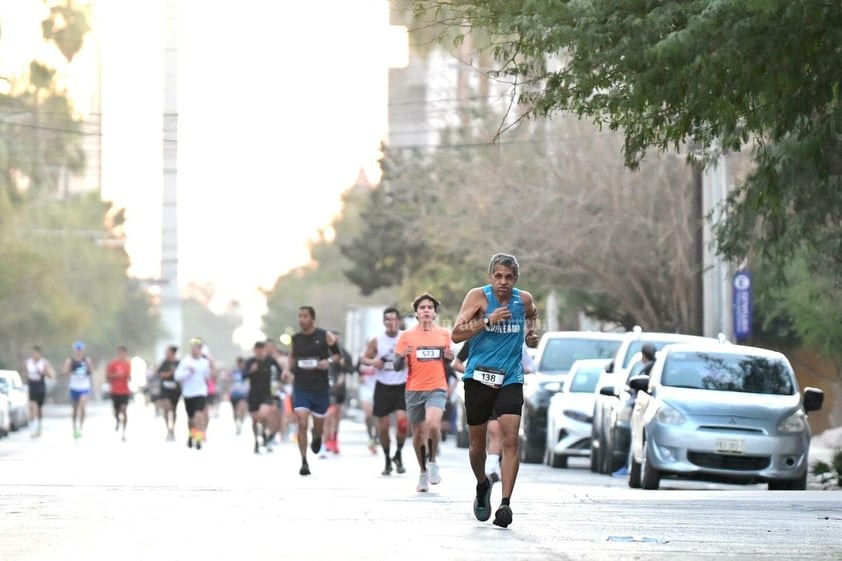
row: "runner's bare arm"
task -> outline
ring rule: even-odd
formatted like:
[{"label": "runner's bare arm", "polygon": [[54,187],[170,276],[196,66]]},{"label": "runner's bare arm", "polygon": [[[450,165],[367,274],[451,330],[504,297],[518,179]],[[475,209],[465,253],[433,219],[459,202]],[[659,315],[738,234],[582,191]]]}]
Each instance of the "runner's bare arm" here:
[{"label": "runner's bare arm", "polygon": [[485,326],[482,320],[482,315],[485,311],[487,306],[487,301],[481,288],[473,288],[467,294],[455,321],[451,336],[453,342],[458,343],[467,340],[483,330]]},{"label": "runner's bare arm", "polygon": [[291,371],[292,365],[295,364],[295,359],[294,352],[292,346],[290,348],[286,363],[286,367],[282,373],[281,378],[282,382],[288,383],[292,381],[294,377]]},{"label": "runner's bare arm", "polygon": [[384,366],[383,362],[377,355],[377,337],[372,337],[369,341],[362,357],[361,358],[361,364],[368,366],[373,366],[376,368],[381,368]]},{"label": "runner's bare arm", "polygon": [[525,342],[528,347],[535,348],[538,343],[538,337],[536,332],[537,324],[538,310],[534,303],[534,300],[530,292],[521,291],[521,299],[524,305],[526,325]]}]

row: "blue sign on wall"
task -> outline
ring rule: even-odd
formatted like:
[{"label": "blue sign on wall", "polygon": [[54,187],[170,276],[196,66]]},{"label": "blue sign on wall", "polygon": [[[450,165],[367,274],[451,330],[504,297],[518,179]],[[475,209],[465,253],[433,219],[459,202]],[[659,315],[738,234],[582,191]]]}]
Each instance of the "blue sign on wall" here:
[{"label": "blue sign on wall", "polygon": [[737,340],[750,338],[752,330],[752,303],[751,286],[752,282],[751,273],[747,271],[738,271],[733,278],[733,319],[734,335]]}]

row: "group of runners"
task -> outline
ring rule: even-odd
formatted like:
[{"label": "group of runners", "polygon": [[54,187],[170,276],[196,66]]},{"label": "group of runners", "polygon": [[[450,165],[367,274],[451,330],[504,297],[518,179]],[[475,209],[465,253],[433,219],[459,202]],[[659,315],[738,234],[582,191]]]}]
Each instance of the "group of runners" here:
[{"label": "group of runners", "polygon": [[[519,467],[518,436],[523,400],[523,378],[530,362],[524,347],[536,347],[538,339],[535,329],[538,312],[531,294],[515,287],[519,274],[519,264],[514,256],[500,253],[493,255],[488,270],[489,284],[471,289],[465,297],[451,332],[435,324],[439,301],[429,293],[418,295],[412,304],[418,324],[404,332],[399,330],[399,312],[394,308],[385,309],[383,316],[385,331],[370,340],[361,360],[362,367],[369,367],[373,372],[361,371],[361,400],[371,393],[371,420],[367,420],[371,447],[375,441],[375,418],[379,429],[379,442],[384,454],[384,475],[405,471],[401,452],[410,430],[419,473],[416,491],[424,492],[442,480],[436,457],[442,436],[441,427],[447,400],[447,367],[456,357],[455,369],[463,375],[471,468],[477,481],[473,510],[478,521],[491,519],[491,494],[494,481],[502,481],[502,500],[494,515],[493,524],[506,528],[512,521],[511,499]],[[392,456],[389,419],[393,414],[396,421],[395,452]],[[457,343],[465,343],[458,357],[454,354]]]},{"label": "group of runners", "polygon": [[[378,445],[384,455],[383,476],[406,472],[402,451],[409,436],[419,471],[416,490],[422,493],[443,480],[437,460],[448,396],[448,373],[452,362],[464,381],[466,417],[469,433],[469,460],[477,484],[473,510],[478,521],[490,520],[492,483],[502,481],[502,500],[494,515],[494,524],[506,528],[512,521],[511,498],[519,468],[518,435],[523,400],[524,346],[537,346],[535,327],[537,310],[531,294],[515,287],[520,272],[516,257],[500,253],[493,256],[488,268],[488,284],[470,289],[465,297],[451,331],[435,323],[440,303],[431,293],[422,293],[411,302],[418,324],[402,331],[400,311],[392,306],[383,311],[384,331],[370,338],[359,360],[359,396],[365,415],[370,449],[375,454]],[[256,342],[251,358],[238,360],[231,374],[229,389],[238,435],[250,415],[255,454],[271,450],[272,442],[293,423],[300,457],[299,475],[311,475],[308,453],[319,454],[323,445],[338,454],[338,430],[344,391],[344,375],[355,370],[350,356],[339,344],[339,334],[316,326],[316,309],[302,305],[298,311],[299,332],[292,335],[288,354],[284,356],[272,340]],[[189,429],[187,445],[201,451],[208,424],[208,397],[214,370],[213,359],[201,339],[191,339],[189,353],[179,360],[176,347],[169,347],[156,373],[161,384],[157,402],[163,411],[168,440],[174,440],[177,403],[183,398]],[[82,343],[77,341],[61,372],[69,378],[74,438],[82,436],[86,402],[91,392],[93,366]],[[115,427],[125,441],[131,370],[125,346],[105,368],[114,407]],[[45,378],[56,375],[36,347],[27,363],[34,436],[39,435]],[[490,425],[492,460],[487,463]],[[458,343],[465,343],[459,358],[456,354]]]}]

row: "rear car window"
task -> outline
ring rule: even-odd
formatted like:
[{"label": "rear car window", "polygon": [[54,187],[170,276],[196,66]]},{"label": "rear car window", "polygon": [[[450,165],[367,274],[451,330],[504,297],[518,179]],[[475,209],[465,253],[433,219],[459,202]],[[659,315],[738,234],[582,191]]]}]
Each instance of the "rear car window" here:
[{"label": "rear car window", "polygon": [[619,348],[621,341],[617,341],[598,339],[576,338],[553,338],[548,339],[540,360],[539,368],[540,372],[568,371],[575,361],[583,359],[611,359]]}]

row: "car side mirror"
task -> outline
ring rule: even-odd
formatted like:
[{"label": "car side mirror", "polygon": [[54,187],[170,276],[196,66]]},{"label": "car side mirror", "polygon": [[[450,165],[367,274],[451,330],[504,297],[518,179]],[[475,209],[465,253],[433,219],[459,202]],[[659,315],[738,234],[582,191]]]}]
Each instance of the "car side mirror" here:
[{"label": "car side mirror", "polygon": [[601,395],[611,397],[616,397],[617,395],[616,390],[614,386],[604,386],[600,389],[599,394]]},{"label": "car side mirror", "polygon": [[556,393],[560,392],[562,388],[562,384],[558,382],[552,382],[545,384],[544,389],[548,392],[552,393]]},{"label": "car side mirror", "polygon": [[648,392],[650,380],[649,376],[643,375],[632,377],[629,381],[629,388],[639,391]]},{"label": "car side mirror", "polygon": [[817,411],[821,409],[823,405],[824,396],[824,392],[816,388],[808,387],[804,389],[803,400],[803,407],[806,413],[813,411]]},{"label": "car side mirror", "polygon": [[607,373],[613,373],[614,371],[614,361],[612,360],[605,366],[604,371]]}]

